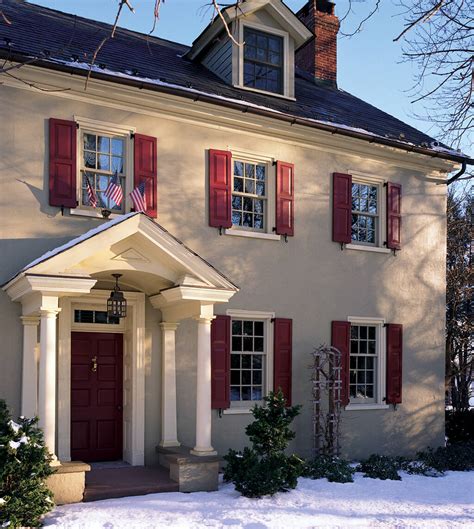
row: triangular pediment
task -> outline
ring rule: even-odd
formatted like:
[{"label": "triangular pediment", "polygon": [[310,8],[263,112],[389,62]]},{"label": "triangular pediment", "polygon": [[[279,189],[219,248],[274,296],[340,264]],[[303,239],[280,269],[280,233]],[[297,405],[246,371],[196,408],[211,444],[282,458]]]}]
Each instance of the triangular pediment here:
[{"label": "triangular pediment", "polygon": [[237,291],[237,287],[221,273],[158,224],[142,213],[132,213],[110,221],[48,252],[25,267],[4,287],[6,288],[18,278],[27,275],[39,275],[63,277],[91,277],[102,283],[111,281],[111,273],[122,273],[121,283],[127,287],[152,294],[175,285],[201,285],[207,288],[212,288]]}]

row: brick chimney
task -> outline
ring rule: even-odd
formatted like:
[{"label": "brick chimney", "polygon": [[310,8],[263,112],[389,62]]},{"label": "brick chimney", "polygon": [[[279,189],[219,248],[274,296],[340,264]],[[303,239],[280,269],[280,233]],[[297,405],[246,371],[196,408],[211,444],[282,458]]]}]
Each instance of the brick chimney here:
[{"label": "brick chimney", "polygon": [[339,19],[334,13],[335,3],[329,0],[310,0],[298,11],[297,16],[308,28],[314,34],[314,38],[297,51],[295,58],[296,66],[303,70],[314,78],[328,82],[335,85],[337,81],[337,35],[339,28]]}]

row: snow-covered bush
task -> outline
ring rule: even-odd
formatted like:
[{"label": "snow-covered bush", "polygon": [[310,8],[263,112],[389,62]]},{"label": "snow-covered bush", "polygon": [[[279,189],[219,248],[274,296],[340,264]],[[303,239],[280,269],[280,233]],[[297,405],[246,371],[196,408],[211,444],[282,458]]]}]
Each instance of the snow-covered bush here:
[{"label": "snow-covered bush", "polygon": [[0,526],[12,528],[23,527],[38,527],[41,523],[41,517],[52,509],[54,505],[51,492],[46,488],[45,479],[54,472],[50,465],[50,457],[44,445],[43,434],[37,425],[37,418],[32,419],[20,418],[17,423],[12,420],[5,402],[0,399]]},{"label": "snow-covered bush", "polygon": [[365,477],[384,480],[390,479],[391,480],[402,480],[398,473],[400,466],[396,458],[376,454],[372,454],[365,460],[360,463],[356,470],[359,472],[363,472]]},{"label": "snow-covered bush", "polygon": [[224,473],[224,480],[233,483],[237,491],[248,497],[260,497],[286,491],[295,488],[303,467],[303,461],[295,455],[287,456],[284,451],[295,434],[289,427],[294,418],[298,415],[300,406],[287,407],[285,399],[281,391],[275,393],[271,392],[264,400],[264,406],[255,406],[252,410],[255,421],[246,427],[246,432],[252,443],[252,448],[245,448],[242,453],[231,449],[224,458],[226,465]]},{"label": "snow-covered bush", "polygon": [[326,478],[331,482],[346,483],[353,482],[353,475],[355,470],[348,461],[334,456],[322,454],[306,464],[304,476],[314,479]]}]

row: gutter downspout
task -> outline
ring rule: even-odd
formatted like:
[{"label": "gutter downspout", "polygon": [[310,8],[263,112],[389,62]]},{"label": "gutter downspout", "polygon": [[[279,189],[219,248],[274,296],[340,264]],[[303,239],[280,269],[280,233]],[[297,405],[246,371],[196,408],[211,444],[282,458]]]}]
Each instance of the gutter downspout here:
[{"label": "gutter downspout", "polygon": [[449,185],[455,181],[465,173],[467,166],[467,164],[465,160],[462,161],[462,166],[459,172],[457,173],[446,181],[444,184]]}]

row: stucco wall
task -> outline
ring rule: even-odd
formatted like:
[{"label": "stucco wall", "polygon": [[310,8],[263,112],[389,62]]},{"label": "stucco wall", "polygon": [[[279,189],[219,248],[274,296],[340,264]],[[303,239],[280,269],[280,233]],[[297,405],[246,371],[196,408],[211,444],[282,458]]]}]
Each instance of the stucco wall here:
[{"label": "stucco wall", "polygon": [[[330,322],[352,316],[379,317],[404,326],[403,402],[397,409],[348,411],[343,414],[344,450],[349,456],[358,457],[373,452],[405,453],[442,443],[444,432],[443,404],[444,336],[445,186],[437,186],[420,172],[361,156],[293,144],[268,137],[264,128],[260,134],[212,126],[180,122],[164,117],[149,116],[141,109],[137,112],[32,91],[2,86],[0,112],[0,206],[1,210],[0,283],[6,281],[15,271],[44,252],[97,225],[100,220],[68,215],[48,206],[47,118],[73,119],[73,115],[135,126],[138,132],[158,137],[158,220],[162,225],[234,281],[241,288],[228,305],[216,309],[221,314],[228,308],[274,311],[278,317],[293,318],[293,402],[303,404],[303,412],[295,422],[298,433],[294,446],[302,455],[308,455],[311,447],[310,374],[307,368],[313,346],[330,341]],[[230,148],[265,154],[295,164],[295,235],[288,242],[223,236],[207,224],[207,150]],[[385,177],[403,185],[403,249],[395,255],[343,250],[331,240],[331,174],[335,172],[359,171]],[[1,344],[0,397],[6,398],[16,414],[20,406],[22,335],[19,304],[11,303],[5,293],[0,291],[0,326]],[[177,335],[178,436],[185,445],[194,444],[196,339],[195,322],[182,322]],[[160,432],[160,392],[159,313],[147,305],[147,337],[154,344],[146,366],[146,460],[151,463]],[[213,445],[219,452],[242,447],[246,440],[244,429],[250,415],[222,415],[213,412]]]}]

